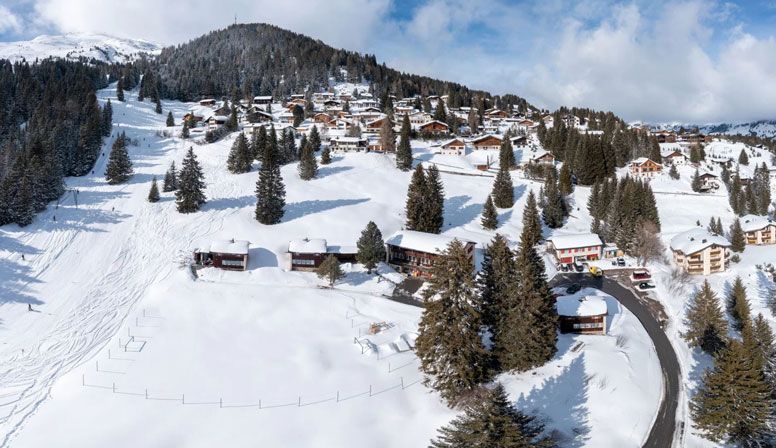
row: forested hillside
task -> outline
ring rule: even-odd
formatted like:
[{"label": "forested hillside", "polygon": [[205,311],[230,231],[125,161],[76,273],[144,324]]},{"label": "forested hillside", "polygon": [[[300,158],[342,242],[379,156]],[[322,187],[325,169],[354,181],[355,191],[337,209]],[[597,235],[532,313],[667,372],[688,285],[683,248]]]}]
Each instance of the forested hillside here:
[{"label": "forested hillside", "polygon": [[0,225],[15,222],[21,225],[29,224],[37,211],[43,209],[46,203],[60,197],[64,190],[63,177],[84,175],[90,171],[99,154],[103,136],[111,134],[111,108],[100,108],[96,98],[96,89],[105,87],[110,79],[110,74],[118,67],[88,65],[84,63],[50,59],[31,65],[0,60]]},{"label": "forested hillside", "polygon": [[[382,98],[387,91],[401,98],[419,94],[450,95],[448,107],[470,106],[475,96],[491,97],[490,93],[472,90],[460,84],[400,72],[377,62],[376,56],[332,48],[320,41],[267,24],[241,24],[215,31],[180,46],[164,48],[160,55],[152,60],[137,62],[142,71],[159,75],[161,96],[190,102],[205,96],[230,96],[235,88],[245,97],[256,95],[272,95],[278,98],[293,93],[302,93],[308,85],[314,91],[328,88],[330,76],[339,81],[367,82],[373,85],[375,95]],[[512,95],[498,97],[499,107],[507,108],[510,104],[523,111],[531,107],[525,99]]]}]

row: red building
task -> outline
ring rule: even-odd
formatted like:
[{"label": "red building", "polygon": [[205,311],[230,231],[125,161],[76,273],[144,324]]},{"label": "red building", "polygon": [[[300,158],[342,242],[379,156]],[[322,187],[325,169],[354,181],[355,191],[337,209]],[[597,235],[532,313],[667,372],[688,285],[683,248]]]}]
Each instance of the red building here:
[{"label": "red building", "polygon": [[556,302],[560,325],[560,332],[565,333],[597,334],[606,335],[606,319],[608,312],[605,298],[594,296],[579,297],[571,296],[569,297],[559,297]]},{"label": "red building", "polygon": [[249,242],[242,240],[216,240],[202,246],[194,250],[194,260],[196,265],[203,266],[210,266],[230,270],[247,270]]},{"label": "red building", "polygon": [[[405,230],[396,232],[386,240],[387,260],[389,264],[400,272],[415,276],[428,278],[432,267],[441,254],[455,238],[422,232]],[[474,254],[475,242],[458,239],[464,244],[470,259],[472,270],[474,269]]]},{"label": "red building", "polygon": [[588,234],[581,234],[554,236],[548,240],[548,251],[552,252],[559,263],[565,264],[572,263],[578,260],[597,260],[601,258],[602,254],[603,243],[597,234],[590,233]]},{"label": "red building", "polygon": [[290,269],[293,271],[311,271],[317,269],[324,260],[330,255],[334,255],[341,263],[351,263],[356,261],[357,248],[348,246],[328,246],[326,239],[318,239],[304,238],[304,239],[289,241],[288,252],[291,258],[290,263]]}]

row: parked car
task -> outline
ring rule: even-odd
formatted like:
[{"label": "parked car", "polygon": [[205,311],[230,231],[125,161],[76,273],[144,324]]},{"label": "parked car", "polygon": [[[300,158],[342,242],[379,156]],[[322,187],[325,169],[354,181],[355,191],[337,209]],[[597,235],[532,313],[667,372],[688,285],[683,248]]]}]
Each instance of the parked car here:
[{"label": "parked car", "polygon": [[579,273],[584,272],[585,268],[584,264],[580,262],[576,261],[575,261],[573,265],[574,266],[574,270]]},{"label": "parked car", "polygon": [[564,264],[566,263],[558,265],[561,272],[567,272],[571,271],[571,266],[568,264]]},{"label": "parked car", "polygon": [[651,275],[649,271],[646,269],[637,269],[632,272],[631,276],[631,280],[634,282],[641,282],[646,281],[651,279]]},{"label": "parked car", "polygon": [[603,270],[596,266],[590,266],[589,271],[593,276],[598,277],[599,277],[603,276]]},{"label": "parked car", "polygon": [[624,258],[620,257],[616,259],[618,267],[619,266],[622,267],[626,266],[626,262]]},{"label": "parked car", "polygon": [[638,284],[638,289],[642,290],[654,289],[655,287],[655,285],[653,283],[649,282],[642,282]]},{"label": "parked car", "polygon": [[566,293],[569,294],[573,294],[581,290],[581,285],[575,283],[566,288]]}]

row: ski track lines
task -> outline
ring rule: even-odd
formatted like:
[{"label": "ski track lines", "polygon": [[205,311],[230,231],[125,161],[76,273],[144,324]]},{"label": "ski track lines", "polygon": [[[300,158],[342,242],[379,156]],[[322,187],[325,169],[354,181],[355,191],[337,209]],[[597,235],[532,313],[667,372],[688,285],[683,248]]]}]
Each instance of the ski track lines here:
[{"label": "ski track lines", "polygon": [[[106,138],[103,149],[105,156],[99,158],[92,175],[67,180],[67,187],[79,189],[79,208],[75,208],[72,192],[68,192],[56,210],[53,202],[27,230],[14,232],[9,237],[37,250],[29,259],[30,275],[37,283],[20,284],[16,289],[44,302],[36,307],[40,313],[19,313],[20,303],[0,303],[0,316],[13,315],[14,319],[4,319],[3,333],[13,335],[0,350],[0,447],[9,446],[13,437],[49,396],[49,391],[56,380],[97,353],[119,330],[134,303],[142,296],[148,286],[170,274],[174,267],[169,258],[179,251],[180,235],[170,235],[169,213],[159,213],[145,201],[149,184],[145,179],[116,186],[107,185],[103,175],[113,138]],[[131,137],[141,140],[139,146],[128,148],[135,165],[135,175],[161,177],[170,160],[179,160],[183,153],[183,146],[170,139],[155,136],[156,129],[163,127],[164,115],[155,115],[150,104],[139,105],[132,97],[126,105],[113,100],[115,123],[130,121],[122,118],[124,114],[141,114],[139,126],[114,125],[114,135],[123,130]],[[202,236],[213,232],[223,218],[237,210],[209,213],[208,219],[191,220],[186,226],[190,235]],[[114,89],[106,89],[99,96],[115,96]],[[174,203],[168,200],[160,206],[174,207]],[[64,218],[56,223],[52,216],[57,214]],[[184,110],[172,110],[179,117]],[[11,253],[7,258],[19,256]]]}]

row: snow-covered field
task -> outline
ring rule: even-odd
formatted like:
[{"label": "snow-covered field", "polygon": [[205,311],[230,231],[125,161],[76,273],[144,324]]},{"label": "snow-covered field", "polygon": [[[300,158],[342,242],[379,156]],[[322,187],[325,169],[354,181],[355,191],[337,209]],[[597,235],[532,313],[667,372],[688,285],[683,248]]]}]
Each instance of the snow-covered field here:
[{"label": "snow-covered field", "polygon": [[36,59],[42,59],[53,57],[76,60],[82,57],[109,63],[124,63],[134,61],[141,53],[158,54],[161,49],[160,45],[142,40],[121,38],[98,34],[75,33],[64,35],[42,35],[28,41],[0,42],[0,59],[7,59],[13,61],[25,60],[32,62]]},{"label": "snow-covered field", "polygon": [[[113,101],[115,128],[138,142],[129,148],[136,174],[127,185],[108,186],[102,176],[108,153],[98,161],[94,175],[68,179],[69,194],[40,215],[30,227],[0,227],[0,366],[0,446],[51,446],[55,436],[59,446],[423,446],[455,414],[419,382],[418,364],[412,352],[391,350],[391,342],[411,341],[421,310],[385,299],[392,287],[353,266],[337,289],[322,289],[314,274],[287,272],[286,242],[304,236],[326,238],[333,244],[353,244],[368,220],[375,220],[385,236],[401,228],[409,173],[397,172],[390,157],[377,154],[338,155],[312,182],[300,181],[294,164],[282,168],[287,191],[286,215],[279,226],[261,226],[253,218],[256,171],[241,175],[229,174],[224,166],[232,139],[194,147],[206,175],[208,202],[198,214],[177,214],[171,193],[155,204],[145,202],[151,177],[161,177],[172,160],[180,162],[189,144],[163,134],[165,117],[128,94],[128,103]],[[561,336],[558,357],[537,371],[504,378],[516,403],[538,414],[570,446],[620,447],[645,438],[661,395],[657,361],[648,338],[633,316],[609,299],[610,336]],[[478,218],[493,178],[442,174],[446,192],[445,233],[487,244],[494,234],[481,228]],[[202,271],[196,280],[181,263],[197,240],[232,237],[251,241],[251,263],[247,272]],[[500,212],[500,230],[514,243],[519,233],[526,193],[541,184],[516,180],[516,206]],[[388,328],[380,334],[367,336],[381,354],[361,351],[366,327],[384,321]],[[162,106],[179,118],[190,105],[167,101]],[[628,403],[628,412],[612,412],[618,404]],[[113,89],[100,92],[101,101],[116,94]],[[582,217],[571,226],[584,230]]]}]

